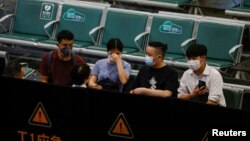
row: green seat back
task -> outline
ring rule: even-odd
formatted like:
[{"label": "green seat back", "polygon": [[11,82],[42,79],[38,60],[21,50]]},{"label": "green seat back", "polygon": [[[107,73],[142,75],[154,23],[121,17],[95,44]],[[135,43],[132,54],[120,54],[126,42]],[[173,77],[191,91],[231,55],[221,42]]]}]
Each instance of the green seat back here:
[{"label": "green seat back", "polygon": [[[17,4],[15,15],[14,22],[12,29],[13,34],[14,33],[18,33],[35,35],[42,36],[47,36],[47,35],[44,29],[44,25],[49,22],[55,19],[57,12],[58,3],[46,2],[47,1],[30,0],[19,0]],[[52,27],[47,30],[52,33],[53,28],[54,27]]]},{"label": "green seat back", "polygon": [[[121,10],[119,11],[114,10],[109,10],[107,14],[107,16],[104,30],[103,35],[102,44],[106,44],[110,38],[120,38],[121,42],[122,41],[125,48],[131,48],[136,49],[138,48],[135,43],[134,41],[135,37],[141,33],[145,32],[146,25],[147,23],[148,15],[146,14],[133,11],[129,12]],[[142,45],[142,41],[140,41],[139,44]]]},{"label": "green seat back", "polygon": [[236,89],[223,88],[223,91],[227,107],[237,109],[241,109],[243,98],[244,90]]},{"label": "green seat back", "polygon": [[192,38],[193,31],[194,25],[195,24],[194,20],[188,19],[180,19],[157,16],[154,16],[153,19],[150,33],[149,40],[150,41],[159,41],[165,44],[167,44],[168,48],[167,53],[172,54],[177,54],[182,55],[184,56],[183,52],[181,49],[181,43],[190,38]]},{"label": "green seat back", "polygon": [[[62,10],[60,21],[57,28],[57,33],[64,29],[70,30],[74,35],[74,39],[77,41],[90,42],[92,42],[91,37],[90,39],[89,34],[90,30],[96,27],[100,26],[100,22],[102,17],[102,10],[104,9],[100,8],[87,6],[80,6],[82,5],[77,6],[64,4]],[[97,34],[95,34],[94,36],[95,40],[97,38]]]},{"label": "green seat back", "polygon": [[[207,58],[209,59],[213,59],[223,61],[227,61],[233,63],[234,63],[233,59],[231,58],[229,54],[229,50],[236,45],[241,44],[241,39],[242,37],[243,27],[241,26],[228,25],[224,24],[203,21],[199,23],[198,33],[197,34],[196,43],[203,44],[208,48]],[[238,54],[236,53],[234,56],[236,60],[236,58]]]}]

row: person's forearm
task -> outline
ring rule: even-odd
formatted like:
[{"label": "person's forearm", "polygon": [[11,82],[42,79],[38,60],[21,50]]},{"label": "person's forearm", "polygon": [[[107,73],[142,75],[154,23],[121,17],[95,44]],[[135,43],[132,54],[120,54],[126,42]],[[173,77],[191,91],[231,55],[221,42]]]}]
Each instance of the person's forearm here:
[{"label": "person's forearm", "polygon": [[210,100],[209,101],[208,99],[207,104],[214,105],[218,105],[218,102]]},{"label": "person's forearm", "polygon": [[98,86],[97,82],[96,84],[97,78],[97,77],[93,75],[91,75],[90,78],[88,85],[88,87],[93,88],[97,88]]},{"label": "person's forearm", "polygon": [[172,96],[172,92],[167,90],[161,90],[149,89],[145,89],[144,94],[151,96],[164,97],[168,97]]},{"label": "person's forearm", "polygon": [[179,98],[179,99],[186,100],[190,100],[194,98],[195,96],[192,94],[182,94]]},{"label": "person's forearm", "polygon": [[117,67],[118,71],[119,79],[121,83],[122,84],[126,84],[128,80],[128,77],[122,65],[122,62],[118,62],[120,63],[117,63]]},{"label": "person's forearm", "polygon": [[40,75],[40,81],[44,83],[48,83],[48,77],[44,75]]}]

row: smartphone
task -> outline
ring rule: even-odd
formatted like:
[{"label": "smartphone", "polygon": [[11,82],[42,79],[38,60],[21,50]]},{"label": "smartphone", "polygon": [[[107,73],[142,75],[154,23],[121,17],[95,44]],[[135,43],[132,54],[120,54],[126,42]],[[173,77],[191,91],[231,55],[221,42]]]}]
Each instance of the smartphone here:
[{"label": "smartphone", "polygon": [[[208,99],[208,93],[201,95],[198,96],[199,101],[203,103],[206,103]],[[204,89],[206,88],[206,82],[201,80],[199,80],[198,83],[198,88],[200,88],[204,86],[205,86]]]},{"label": "smartphone", "polygon": [[198,83],[198,88],[201,88],[202,86],[206,86],[206,82],[201,80],[199,80]]}]

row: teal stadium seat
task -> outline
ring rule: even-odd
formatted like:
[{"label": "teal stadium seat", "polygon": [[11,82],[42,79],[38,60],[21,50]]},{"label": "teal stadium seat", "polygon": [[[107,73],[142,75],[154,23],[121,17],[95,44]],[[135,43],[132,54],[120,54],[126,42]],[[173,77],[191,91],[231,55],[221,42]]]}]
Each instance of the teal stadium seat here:
[{"label": "teal stadium seat", "polygon": [[243,2],[237,7],[235,7],[225,10],[225,14],[237,17],[243,17],[250,18],[250,0],[240,0]]},{"label": "teal stadium seat", "polygon": [[[208,47],[207,60],[207,64],[214,67],[219,68],[226,68],[234,65],[240,61],[240,58],[242,50],[242,38],[245,24],[235,23],[228,23],[220,21],[215,21],[201,20],[199,23],[197,34],[195,38],[185,41],[182,45],[182,47],[187,47],[189,43],[193,43],[190,41],[194,41],[194,42],[199,44],[203,44]],[[184,60],[178,60],[181,61],[186,61]]]},{"label": "teal stadium seat", "polygon": [[83,48],[88,46],[97,44],[98,38],[99,33],[94,33],[90,35],[91,30],[100,26],[103,19],[106,8],[110,5],[102,5],[104,6],[99,5],[96,6],[90,3],[79,2],[77,3],[73,1],[71,2],[64,2],[62,5],[62,11],[60,11],[61,15],[59,20],[52,21],[45,26],[45,31],[47,31],[47,28],[54,26],[56,27],[55,33],[48,36],[52,37],[48,40],[44,40],[38,43],[38,47],[43,48],[57,49],[56,48],[56,37],[57,33],[64,29],[71,31],[74,35],[74,50],[79,51],[79,49]]},{"label": "teal stadium seat", "polygon": [[[12,18],[12,23],[10,27],[10,31],[9,32],[5,32],[0,34],[0,42],[3,43],[15,45],[31,46],[35,46],[36,41],[44,40],[49,38],[47,34],[43,29],[44,25],[51,21],[55,20],[57,12],[58,6],[58,1],[54,0],[19,0],[17,3],[16,10],[14,15],[7,15],[4,17],[0,18],[1,23],[6,19],[11,17]],[[53,28],[49,28],[47,32],[52,32]]]},{"label": "teal stadium seat", "polygon": [[229,88],[224,87],[223,90],[224,95],[227,107],[229,108],[240,109],[242,108],[243,97],[244,91],[243,89]]},{"label": "teal stadium seat", "polygon": [[158,14],[154,14],[153,16],[151,28],[150,27],[149,41],[159,41],[165,44],[167,44],[168,48],[168,49],[165,56],[165,60],[173,60],[181,58],[185,58],[185,56],[181,48],[181,43],[188,39],[193,37],[193,33],[195,24],[195,21],[191,19],[185,18],[181,18],[170,16]]},{"label": "teal stadium seat", "polygon": [[[87,47],[87,49],[92,50],[95,55],[100,55],[105,56],[107,52],[106,51],[106,45],[109,39],[114,38],[118,38],[122,41],[124,46],[123,50],[123,54],[130,54],[130,53],[143,51],[144,44],[145,40],[145,36],[140,36],[145,34],[146,33],[146,29],[148,22],[149,17],[149,13],[130,10],[112,8],[108,8],[107,16],[105,24],[103,28],[101,28],[102,31],[102,35],[98,46],[91,46]],[[142,38],[137,38],[140,37]]]}]

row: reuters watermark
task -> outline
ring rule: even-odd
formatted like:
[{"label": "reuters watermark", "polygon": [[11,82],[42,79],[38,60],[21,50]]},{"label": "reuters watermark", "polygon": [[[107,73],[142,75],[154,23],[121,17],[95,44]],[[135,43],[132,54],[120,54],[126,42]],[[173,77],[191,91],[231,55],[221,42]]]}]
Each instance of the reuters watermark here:
[{"label": "reuters watermark", "polygon": [[203,135],[202,141],[220,141],[224,139],[228,139],[233,138],[234,140],[241,141],[250,141],[249,137],[250,137],[249,133],[250,133],[250,131],[247,129],[249,128],[243,128],[245,127],[241,128],[237,127],[238,128],[211,128],[205,132],[204,137]]},{"label": "reuters watermark", "polygon": [[242,130],[242,131],[230,129],[231,130],[224,130],[216,129],[212,129],[211,134],[212,137],[226,136],[233,137],[233,136],[238,137],[246,137],[247,135],[247,131]]}]

